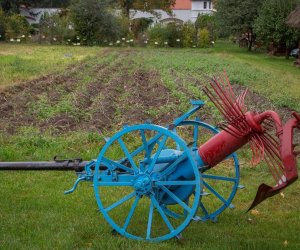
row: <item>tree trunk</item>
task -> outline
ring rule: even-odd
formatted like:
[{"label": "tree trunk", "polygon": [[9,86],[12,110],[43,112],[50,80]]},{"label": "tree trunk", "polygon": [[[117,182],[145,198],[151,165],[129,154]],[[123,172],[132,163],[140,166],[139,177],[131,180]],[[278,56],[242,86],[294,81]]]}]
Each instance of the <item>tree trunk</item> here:
[{"label": "tree trunk", "polygon": [[248,51],[251,51],[253,43],[253,35],[251,30],[250,33],[249,31],[247,35],[248,37]]},{"label": "tree trunk", "polygon": [[288,60],[290,56],[290,49],[291,48],[287,47],[285,53],[285,58]]}]

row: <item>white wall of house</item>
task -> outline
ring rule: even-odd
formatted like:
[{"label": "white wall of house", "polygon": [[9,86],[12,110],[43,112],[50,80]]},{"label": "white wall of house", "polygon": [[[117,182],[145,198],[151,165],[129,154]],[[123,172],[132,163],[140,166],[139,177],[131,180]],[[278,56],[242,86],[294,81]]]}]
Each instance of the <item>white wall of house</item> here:
[{"label": "white wall of house", "polygon": [[139,11],[132,10],[130,13],[130,18],[132,19],[145,18],[149,18],[153,20],[153,23],[164,22],[164,20],[168,20],[172,18],[177,19],[178,19],[181,21],[186,22],[190,20],[191,16],[191,10],[175,10],[173,11],[173,15],[171,15],[161,10],[155,10],[158,14],[158,16],[154,16],[153,14],[147,12]]}]

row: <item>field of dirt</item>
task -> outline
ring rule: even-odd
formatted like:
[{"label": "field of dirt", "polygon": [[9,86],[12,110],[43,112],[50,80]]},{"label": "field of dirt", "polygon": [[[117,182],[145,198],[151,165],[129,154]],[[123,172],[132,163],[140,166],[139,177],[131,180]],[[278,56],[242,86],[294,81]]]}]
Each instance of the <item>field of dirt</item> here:
[{"label": "field of dirt", "polygon": [[[50,129],[58,133],[79,130],[91,131],[96,130],[108,130],[116,126],[120,127],[124,123],[133,124],[143,122],[150,118],[155,124],[168,124],[181,113],[175,108],[179,102],[163,82],[160,72],[147,69],[133,60],[132,54],[137,52],[123,50],[112,56],[112,60],[108,62],[99,62],[95,59],[92,64],[89,60],[68,67],[62,74],[52,74],[0,90],[0,132],[14,134],[23,126],[31,126],[38,127],[42,130]],[[274,108],[272,104],[265,98],[250,91],[248,97],[254,107],[259,110]],[[177,91],[184,93],[188,98],[193,99],[193,94],[186,89],[184,83],[184,77],[179,77],[174,69],[170,69],[170,74],[174,76],[174,83],[177,87]],[[201,89],[204,85],[197,79],[187,79],[192,82]],[[285,118],[290,112],[286,109],[277,110]],[[245,88],[235,83],[234,88],[238,93]],[[106,50],[98,56],[105,57],[110,52]],[[64,110],[63,106],[65,100],[70,109]],[[204,116],[208,120],[212,121],[208,111]],[[172,107],[164,112],[166,106]],[[89,79],[85,80],[88,75]]]}]

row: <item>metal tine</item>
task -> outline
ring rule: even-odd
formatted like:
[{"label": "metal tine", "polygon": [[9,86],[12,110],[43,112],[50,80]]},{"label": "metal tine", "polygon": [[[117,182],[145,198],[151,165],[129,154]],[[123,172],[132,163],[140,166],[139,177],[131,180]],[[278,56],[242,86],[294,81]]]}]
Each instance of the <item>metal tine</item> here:
[{"label": "metal tine", "polygon": [[230,91],[231,84],[230,86],[224,82],[224,75],[221,79],[221,84],[223,84],[224,91],[226,92],[226,95],[231,102],[233,103],[234,107],[237,107],[238,111],[240,111],[243,115],[243,111],[241,107],[240,106],[241,104],[239,99],[241,98],[241,95],[236,98],[234,93]]},{"label": "metal tine", "polygon": [[[225,69],[224,70],[224,75],[227,82],[227,86],[229,90],[229,97],[230,95],[233,99],[235,98],[235,94],[234,93],[231,85],[230,82],[228,75]],[[244,92],[243,101],[243,105],[245,108],[244,104],[244,101],[245,97],[248,92],[248,90],[247,88]],[[243,115],[246,110],[247,112],[247,109],[243,110],[242,108],[238,106],[238,107]]]},{"label": "metal tine", "polygon": [[[266,159],[265,157],[266,162],[269,167],[270,171],[272,166],[277,176],[277,178],[275,178],[277,184],[278,182],[282,177],[283,174],[285,176],[283,171],[281,175],[278,171],[278,168],[276,166],[278,165],[274,164],[273,159],[273,158],[268,151],[268,149],[266,153],[267,155]],[[267,159],[269,160],[266,160]]]},{"label": "metal tine", "polygon": [[253,154],[251,162],[253,166],[257,165],[260,161],[261,157],[261,152],[254,141],[251,141],[250,146]]},{"label": "metal tine", "polygon": [[263,158],[264,160],[264,148],[263,143],[260,143],[262,142],[258,139],[260,138],[255,135],[257,134],[254,134],[251,139],[259,152],[259,163]]},{"label": "metal tine", "polygon": [[[224,70],[224,75],[227,82],[227,86],[229,91],[228,91],[229,93],[229,97],[230,95],[233,99],[235,98],[235,94],[234,93],[231,85],[230,82],[228,75],[225,69]],[[237,105],[242,114],[245,112]],[[245,91],[245,95],[247,94],[248,90],[247,88]]]},{"label": "metal tine", "polygon": [[272,162],[275,161],[275,164],[274,165],[279,167],[279,168],[283,173],[284,168],[281,167],[282,162],[280,162],[282,161],[275,158],[277,157],[274,157],[274,155],[272,151],[271,151],[269,147],[266,147],[266,150],[269,155],[270,159]]},{"label": "metal tine", "polygon": [[250,146],[252,153],[252,158],[251,163],[254,167],[256,165],[259,159],[258,158],[257,154],[260,154],[258,153],[259,151],[257,147],[256,147],[253,141],[250,141]]},{"label": "metal tine", "polygon": [[[213,83],[210,84],[215,91],[216,93],[222,101],[223,103],[226,107],[227,113],[231,114],[232,116],[236,118],[237,117],[242,116],[244,115],[242,111],[238,109],[238,111],[235,106],[236,102],[234,103],[231,102],[228,95],[225,94],[224,90],[218,82],[216,78],[214,78],[214,82],[217,87],[218,87],[219,91],[215,88]],[[242,121],[240,125],[242,125],[243,129],[246,129],[248,126],[249,125],[244,122],[246,121]],[[222,93],[223,97],[222,97],[220,93]],[[228,106],[229,104],[229,108]],[[226,89],[225,90],[226,92]]]},{"label": "metal tine", "polygon": [[227,125],[228,126],[225,126],[221,125],[220,128],[221,128],[232,135],[238,138],[242,137],[243,136],[244,136],[243,132],[242,134],[241,131],[237,130],[235,127]]},{"label": "metal tine", "polygon": [[267,163],[267,167],[268,166],[271,173],[276,183],[278,183],[278,182],[281,177],[278,176],[274,165],[270,162],[270,156],[269,158],[268,153],[266,157],[265,158],[265,162]]},{"label": "metal tine", "polygon": [[279,147],[279,143],[276,139],[275,137],[268,133],[264,133],[264,135],[270,139],[270,142],[271,140],[274,144],[275,145],[278,147]]},{"label": "metal tine", "polygon": [[279,178],[280,180],[283,173],[284,175],[283,169],[281,167],[279,169],[281,170],[282,174],[279,173],[277,169],[278,165],[280,166],[281,164],[282,163],[277,164],[276,160],[272,154],[269,148],[267,146],[266,151],[267,158],[266,156],[265,159],[265,160],[271,171],[271,167],[273,167],[278,177],[277,179],[275,178],[276,182],[278,182]]},{"label": "metal tine", "polygon": [[[235,110],[241,113],[242,115],[243,113],[243,112],[237,104],[237,101],[235,95],[233,91],[230,83],[228,77],[227,78],[227,84],[224,83],[224,81],[222,81],[223,83],[224,89],[226,92],[225,98],[228,98],[229,101],[231,99],[233,102],[233,108],[237,108],[234,106],[238,106],[238,110]],[[227,75],[226,71],[225,70],[224,75]],[[221,78],[224,79],[224,77]]]},{"label": "metal tine", "polygon": [[224,117],[226,119],[230,121],[231,119],[225,111],[222,106],[219,102],[219,100],[215,97],[214,96],[211,92],[206,86],[203,90],[204,92],[214,104],[222,114]]},{"label": "metal tine", "polygon": [[242,112],[244,113],[248,110],[247,109],[245,105],[245,97],[248,91],[248,89],[244,90],[239,96],[240,97],[239,101],[239,105],[240,107]]},{"label": "metal tine", "polygon": [[274,159],[281,169],[284,169],[280,156],[280,154],[278,148],[274,147],[270,141],[267,137],[263,137],[264,139],[264,143],[266,144],[266,148],[267,148],[273,153],[272,155]]},{"label": "metal tine", "polygon": [[222,108],[226,114],[225,118],[230,121],[231,121],[236,117],[235,113],[232,113],[232,110],[228,109],[228,106],[224,101],[218,90],[215,88],[213,84],[211,84],[211,86],[214,90],[216,94],[218,97],[219,98],[215,97],[215,99],[219,104]]},{"label": "metal tine", "polygon": [[232,87],[230,83],[230,82],[226,69],[224,69],[224,75],[227,82],[227,85],[229,89],[229,91],[232,97],[235,98],[235,95],[232,89]]},{"label": "metal tine", "polygon": [[[272,136],[271,136],[267,133],[266,133],[261,137],[263,138],[265,143],[266,143],[268,147],[269,146],[279,159],[281,159],[279,148],[279,144],[274,140],[271,140]],[[266,136],[267,135],[269,136]]]},{"label": "metal tine", "polygon": [[213,88],[215,92],[218,96],[225,107],[226,112],[234,117],[238,116],[239,114],[240,113],[236,113],[236,111],[233,106],[233,103],[230,102],[224,93],[222,88],[216,79],[217,78],[213,78],[213,82],[210,84],[212,88]]},{"label": "metal tine", "polygon": [[222,125],[218,127],[220,128],[228,133],[233,136],[237,138],[243,137],[242,136],[237,134],[238,133],[233,132],[233,130],[227,129],[229,128],[225,126],[224,128]]},{"label": "metal tine", "polygon": [[269,131],[273,129],[273,126],[269,123],[263,122],[261,125],[265,130]]}]

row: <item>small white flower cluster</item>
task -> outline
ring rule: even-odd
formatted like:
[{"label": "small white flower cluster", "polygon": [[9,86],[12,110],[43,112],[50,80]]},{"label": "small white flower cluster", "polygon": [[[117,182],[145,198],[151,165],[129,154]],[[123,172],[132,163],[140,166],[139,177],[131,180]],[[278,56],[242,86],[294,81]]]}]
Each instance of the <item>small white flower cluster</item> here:
[{"label": "small white flower cluster", "polygon": [[[23,40],[27,38],[26,37],[25,35],[22,35],[16,38],[10,38],[9,41],[11,42],[15,42],[19,43]],[[28,35],[28,38],[31,38],[31,35]],[[2,35],[0,35],[0,38],[2,38]]]}]

